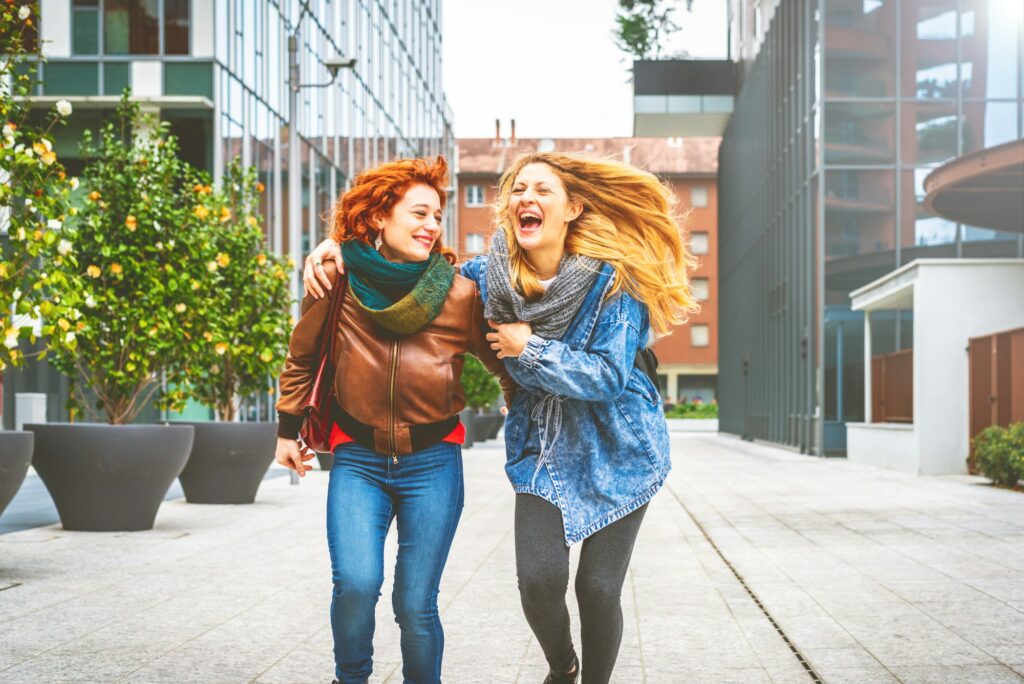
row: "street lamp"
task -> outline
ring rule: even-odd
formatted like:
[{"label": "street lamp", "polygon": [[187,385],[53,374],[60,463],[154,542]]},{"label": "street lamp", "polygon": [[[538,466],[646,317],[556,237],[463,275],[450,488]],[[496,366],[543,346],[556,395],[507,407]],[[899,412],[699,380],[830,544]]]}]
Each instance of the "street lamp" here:
[{"label": "street lamp", "polygon": [[[356,58],[344,59],[336,57],[325,60],[324,64],[330,75],[330,80],[324,83],[301,84],[298,54],[298,45],[301,22],[305,15],[310,12],[308,1],[303,1],[302,9],[287,42],[288,58],[288,83],[289,99],[287,124],[289,136],[288,171],[288,209],[289,251],[295,265],[291,275],[292,292],[295,297],[292,306],[292,317],[296,322],[300,316],[301,285],[299,275],[301,271],[302,256],[301,203],[301,145],[297,129],[298,119],[299,91],[303,88],[325,88],[334,83],[340,70],[355,68]],[[300,482],[296,471],[289,471],[290,483],[296,485]]]},{"label": "street lamp", "polygon": [[299,274],[301,270],[302,255],[301,242],[302,235],[301,224],[301,145],[298,133],[298,121],[299,91],[303,88],[321,88],[328,87],[335,83],[338,73],[343,69],[354,69],[356,62],[355,58],[344,59],[337,57],[325,60],[324,64],[331,77],[328,82],[304,84],[300,82],[300,72],[298,54],[298,46],[301,21],[310,10],[308,2],[303,2],[301,12],[287,41],[288,61],[288,80],[289,100],[287,124],[289,133],[288,167],[289,172],[288,197],[289,251],[295,265],[291,277],[293,294],[297,297],[292,306],[292,314],[295,320],[299,319],[300,285]]}]

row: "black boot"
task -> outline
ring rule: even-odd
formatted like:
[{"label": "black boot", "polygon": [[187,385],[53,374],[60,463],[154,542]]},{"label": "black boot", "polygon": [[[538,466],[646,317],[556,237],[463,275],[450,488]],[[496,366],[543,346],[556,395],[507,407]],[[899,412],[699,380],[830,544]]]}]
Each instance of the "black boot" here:
[{"label": "black boot", "polygon": [[543,684],[575,684],[580,674],[580,668],[577,656],[574,654],[571,666],[569,672],[564,672],[558,673],[550,671]]}]

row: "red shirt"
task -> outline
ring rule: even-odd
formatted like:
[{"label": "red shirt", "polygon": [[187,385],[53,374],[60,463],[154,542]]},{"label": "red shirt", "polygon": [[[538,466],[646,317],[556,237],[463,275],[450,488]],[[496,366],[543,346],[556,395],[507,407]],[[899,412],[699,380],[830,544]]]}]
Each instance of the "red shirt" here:
[{"label": "red shirt", "polygon": [[[337,446],[354,441],[354,439],[342,431],[337,424],[333,424],[329,438],[329,444],[332,454]],[[460,421],[451,433],[450,433],[440,441],[461,445],[465,443],[465,429],[463,425]]]}]

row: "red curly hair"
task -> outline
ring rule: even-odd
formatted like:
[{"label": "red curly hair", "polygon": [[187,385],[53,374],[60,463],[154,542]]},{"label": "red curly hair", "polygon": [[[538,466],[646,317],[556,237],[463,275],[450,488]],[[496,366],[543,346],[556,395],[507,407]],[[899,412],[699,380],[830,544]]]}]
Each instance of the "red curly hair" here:
[{"label": "red curly hair", "polygon": [[[357,175],[350,189],[341,195],[334,206],[331,238],[340,243],[352,240],[361,240],[371,245],[377,236],[376,220],[389,215],[411,186],[421,184],[431,187],[438,193],[441,209],[446,205],[446,189],[449,181],[448,166],[444,157],[438,156],[435,160],[421,159],[404,159],[385,163]],[[454,251],[444,246],[440,235],[433,245],[432,252],[440,252],[452,265],[457,261]]]}]

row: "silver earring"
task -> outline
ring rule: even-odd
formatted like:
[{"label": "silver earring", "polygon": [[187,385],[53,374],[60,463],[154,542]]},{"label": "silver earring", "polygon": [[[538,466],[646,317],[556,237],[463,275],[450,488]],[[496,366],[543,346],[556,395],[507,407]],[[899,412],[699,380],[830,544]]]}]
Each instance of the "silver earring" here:
[{"label": "silver earring", "polygon": [[382,243],[383,245],[382,234],[380,233],[379,232],[374,242],[374,246],[377,251],[381,250]]}]

